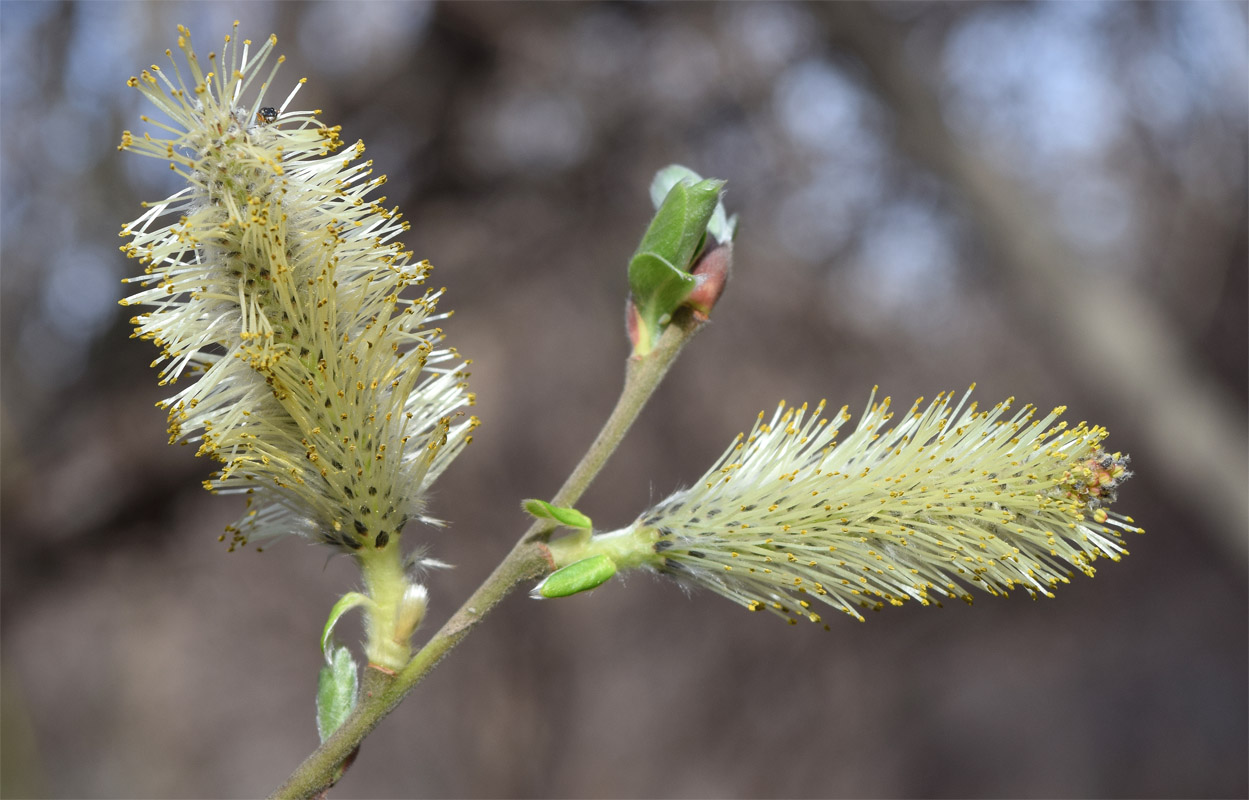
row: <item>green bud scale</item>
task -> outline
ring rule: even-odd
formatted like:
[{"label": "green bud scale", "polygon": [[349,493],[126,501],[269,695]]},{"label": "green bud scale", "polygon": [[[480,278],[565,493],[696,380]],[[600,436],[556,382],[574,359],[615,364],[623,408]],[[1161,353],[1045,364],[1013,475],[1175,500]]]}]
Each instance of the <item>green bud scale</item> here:
[{"label": "green bud scale", "polygon": [[617,570],[617,565],[605,554],[596,554],[563,567],[555,571],[534,588],[530,596],[537,598],[552,598],[568,596],[595,588],[613,577]]}]

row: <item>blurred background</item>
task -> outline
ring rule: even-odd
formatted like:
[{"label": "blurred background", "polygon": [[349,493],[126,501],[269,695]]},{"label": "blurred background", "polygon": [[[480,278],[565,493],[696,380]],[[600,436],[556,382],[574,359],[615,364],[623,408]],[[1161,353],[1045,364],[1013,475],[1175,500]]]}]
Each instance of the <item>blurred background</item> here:
[{"label": "blurred background", "polygon": [[652,211],[646,193],[653,171],[674,161],[728,181],[727,206],[741,215],[734,282],[580,508],[609,530],[698,476],[761,408],[824,397],[858,411],[874,384],[901,403],[978,382],[982,402],[1013,396],[1107,426],[1136,471],[1116,506],[1149,531],[1128,541],[1132,556],[1037,603],[1022,595],[935,610],[913,607],[797,628],[640,574],[559,603],[512,597],[371,736],[333,797],[1243,797],[1247,795],[1247,531],[1246,6],[1242,3],[863,4],[731,3],[0,3],[2,271],[0,355],[2,793],[7,797],[256,797],[274,789],[317,743],[313,714],[320,628],[335,598],[354,587],[354,566],[300,540],[229,554],[216,538],[242,505],[200,489],[211,465],[167,444],[150,344],[130,340],[119,279],[140,269],[119,253],[118,227],[176,187],[165,164],[115,151],[144,108],[124,82],[175,44],[175,24],[190,25],[200,52],[218,48],[233,19],[256,41],[275,31],[286,57],[275,92],[307,75],[299,102],[363,141],[412,227],[405,244],[437,266],[433,284],[448,286],[449,340],[471,359],[482,424],[475,442],[437,483],[431,509],[452,527],[407,533],[457,568],[431,577],[431,630],[480,582],[525,527],[518,500],[552,495],[609,412],[623,376],[625,265]]}]

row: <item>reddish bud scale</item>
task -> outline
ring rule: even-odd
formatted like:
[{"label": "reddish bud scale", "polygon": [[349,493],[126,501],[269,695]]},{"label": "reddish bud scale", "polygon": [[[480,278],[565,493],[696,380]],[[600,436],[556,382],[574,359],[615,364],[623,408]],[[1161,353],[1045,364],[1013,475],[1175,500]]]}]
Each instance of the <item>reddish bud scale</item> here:
[{"label": "reddish bud scale", "polygon": [[688,297],[686,303],[704,320],[708,318],[712,309],[724,291],[731,276],[733,249],[732,243],[728,242],[705,251],[695,264],[691,272],[699,281],[698,285]]}]

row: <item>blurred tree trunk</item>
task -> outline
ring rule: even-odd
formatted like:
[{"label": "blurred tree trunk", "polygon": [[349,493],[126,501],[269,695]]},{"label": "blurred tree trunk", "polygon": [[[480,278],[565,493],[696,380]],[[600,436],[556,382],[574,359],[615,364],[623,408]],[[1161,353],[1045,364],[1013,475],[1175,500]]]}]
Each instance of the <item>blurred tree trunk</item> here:
[{"label": "blurred tree trunk", "polygon": [[996,262],[1034,310],[1034,321],[1051,327],[1054,339],[1066,343],[1064,357],[1082,378],[1114,399],[1136,428],[1118,441],[1139,442],[1138,455],[1162,481],[1181,489],[1194,512],[1208,521],[1224,552],[1242,562],[1249,552],[1249,512],[1244,499],[1249,480],[1249,439],[1243,407],[1184,351],[1185,339],[1150,298],[1125,283],[1108,280],[1096,269],[1080,269],[1073,249],[1047,224],[1047,214],[1025,188],[955,141],[946,125],[936,88],[922,77],[940,68],[934,63],[914,65],[921,52],[904,46],[908,30],[864,3],[831,3],[814,5],[830,40],[858,58],[897,118],[898,145],[959,190]]}]

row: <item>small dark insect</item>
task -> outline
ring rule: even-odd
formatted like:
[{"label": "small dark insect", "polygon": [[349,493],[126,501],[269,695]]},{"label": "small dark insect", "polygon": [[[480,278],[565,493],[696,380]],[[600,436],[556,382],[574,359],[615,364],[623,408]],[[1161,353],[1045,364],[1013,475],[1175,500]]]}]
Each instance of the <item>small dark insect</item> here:
[{"label": "small dark insect", "polygon": [[261,107],[257,113],[257,122],[264,124],[271,124],[277,119],[278,111],[272,107]]}]

